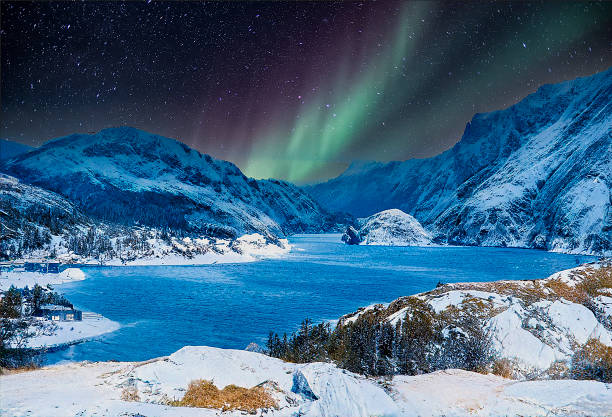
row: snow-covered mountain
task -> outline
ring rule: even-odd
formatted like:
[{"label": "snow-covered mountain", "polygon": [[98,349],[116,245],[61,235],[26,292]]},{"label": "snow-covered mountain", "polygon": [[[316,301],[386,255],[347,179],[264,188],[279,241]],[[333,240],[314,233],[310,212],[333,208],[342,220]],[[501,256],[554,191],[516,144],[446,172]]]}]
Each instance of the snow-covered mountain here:
[{"label": "snow-covered mountain", "polygon": [[22,252],[29,252],[43,248],[51,242],[52,236],[67,233],[75,233],[79,226],[86,227],[90,225],[87,218],[70,202],[64,198],[52,192],[36,187],[21,183],[15,178],[0,173],[0,259],[20,257]]},{"label": "snow-covered mountain", "polygon": [[0,174],[0,260],[10,260],[40,258],[52,258],[67,263],[101,263],[115,265],[155,265],[200,264],[249,261],[261,257],[277,256],[290,250],[287,240],[255,233],[242,235],[232,240],[204,235],[185,236],[181,231],[165,230],[139,225],[128,225],[102,221],[82,213],[73,203],[64,197],[42,188],[26,184],[11,176]]},{"label": "snow-covered mountain", "polygon": [[350,225],[341,239],[348,244],[376,245],[399,246],[425,246],[432,243],[430,235],[415,218],[398,209],[390,209],[375,214],[364,219],[359,219],[359,229],[357,230]]},{"label": "snow-covered mountain", "polygon": [[553,85],[545,85],[518,103],[506,109],[485,114],[476,114],[466,128],[461,140],[451,149],[433,158],[384,163],[356,163],[340,176],[325,183],[307,187],[307,191],[326,208],[363,217],[388,208],[398,208],[414,216],[441,242],[472,245],[529,247],[568,252],[612,253],[612,220],[611,199],[612,175],[612,68],[595,75]]},{"label": "snow-covered mountain", "polygon": [[29,151],[35,148],[16,142],[10,141],[5,139],[0,139],[0,160],[3,160],[11,158]]},{"label": "snow-covered mountain", "polygon": [[94,135],[76,134],[52,140],[41,147],[1,163],[0,169],[27,183],[53,191],[69,199],[85,213],[105,221],[130,225],[136,224],[180,230],[211,236],[233,238],[249,233],[260,233],[267,236],[279,236],[295,232],[320,232],[332,226],[333,219],[302,190],[286,182],[274,180],[256,180],[248,178],[232,163],[215,159],[190,148],[181,142],[128,127],[106,129]]}]

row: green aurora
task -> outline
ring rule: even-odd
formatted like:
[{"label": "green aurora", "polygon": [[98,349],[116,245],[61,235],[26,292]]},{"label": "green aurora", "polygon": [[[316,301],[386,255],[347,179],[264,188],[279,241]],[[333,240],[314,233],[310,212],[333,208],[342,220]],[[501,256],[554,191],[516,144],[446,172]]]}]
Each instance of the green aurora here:
[{"label": "green aurora", "polygon": [[[246,160],[241,166],[247,175],[259,178],[280,178],[299,183],[318,181],[340,174],[353,159],[364,159],[362,149],[367,149],[368,159],[385,161],[435,155],[458,140],[465,125],[474,113],[493,110],[510,105],[537,89],[538,85],[532,81],[517,83],[513,81],[522,73],[555,73],[550,67],[563,51],[589,46],[581,41],[611,19],[603,13],[577,13],[573,4],[562,7],[545,7],[541,15],[532,15],[531,21],[510,23],[492,39],[494,54],[485,40],[478,46],[465,42],[466,33],[460,34],[459,25],[466,30],[478,30],[478,22],[473,28],[466,27],[465,21],[448,32],[456,36],[436,36],[428,22],[432,13],[432,2],[405,2],[402,7],[387,44],[374,46],[378,49],[365,69],[354,72],[355,62],[348,54],[342,58],[337,70],[327,75],[328,86],[316,89],[317,93],[305,100],[293,118],[287,122],[286,114],[278,113],[278,122],[259,134]],[[473,22],[486,21],[490,13],[503,13],[493,7],[480,10],[468,20]],[[427,47],[435,50],[424,51],[423,46],[430,37],[436,37],[437,41]],[[443,62],[455,62],[457,76]],[[507,99],[501,103],[498,98],[500,94]],[[561,81],[551,75],[551,82]],[[453,111],[463,107],[463,112]]]}]

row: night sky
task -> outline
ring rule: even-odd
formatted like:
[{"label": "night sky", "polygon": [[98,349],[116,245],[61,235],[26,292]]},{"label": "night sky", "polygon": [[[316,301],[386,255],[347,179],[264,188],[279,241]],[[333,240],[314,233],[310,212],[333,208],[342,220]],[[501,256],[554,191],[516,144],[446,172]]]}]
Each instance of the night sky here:
[{"label": "night sky", "polygon": [[436,2],[247,3],[199,2],[1,2],[1,90],[0,137],[38,146],[48,139],[76,132],[90,132],[113,126],[128,125],[180,140],[201,151],[236,163],[248,176],[282,178],[302,184],[336,176],[353,160],[395,160],[432,156],[451,147],[459,138],[473,114],[508,107],[543,84],[557,82],[602,71],[612,65],[612,3]]}]

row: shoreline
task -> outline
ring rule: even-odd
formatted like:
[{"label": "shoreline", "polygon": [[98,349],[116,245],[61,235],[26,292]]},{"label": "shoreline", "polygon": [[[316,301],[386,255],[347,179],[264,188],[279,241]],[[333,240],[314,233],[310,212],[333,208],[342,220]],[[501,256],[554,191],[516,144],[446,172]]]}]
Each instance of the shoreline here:
[{"label": "shoreline", "polygon": [[[241,236],[233,241],[222,240],[217,242],[212,250],[202,253],[191,254],[190,250],[186,249],[187,256],[179,251],[168,252],[164,251],[140,255],[128,260],[117,257],[102,261],[90,258],[82,258],[64,254],[57,256],[57,260],[67,269],[77,269],[83,267],[128,266],[200,266],[218,264],[245,263],[271,258],[279,258],[286,255],[292,251],[293,247],[287,239],[279,239],[277,244],[267,242],[263,236],[256,233]],[[20,271],[1,271],[0,276],[0,291],[3,290],[2,278],[10,278],[12,274],[20,274],[15,276],[16,278],[29,276],[23,274],[34,274],[42,279],[42,275],[51,277],[61,275],[63,271],[58,274]],[[20,258],[7,262],[14,263],[28,262],[29,258]],[[49,254],[43,254],[42,258],[47,258]]]},{"label": "shoreline", "polygon": [[59,351],[74,345],[94,340],[102,336],[116,331],[122,328],[120,324],[96,313],[88,312],[82,313],[94,316],[85,318],[81,321],[59,322],[54,323],[59,327],[52,335],[38,335],[32,338],[29,342],[27,348],[28,349],[42,353]]},{"label": "shoreline", "polygon": [[58,285],[71,282],[75,282],[85,280],[86,276],[80,268],[69,267],[58,273],[47,273],[20,271],[16,271],[0,272],[0,291],[4,291],[9,289],[12,284],[17,288],[33,287],[37,284],[43,287],[50,285]]},{"label": "shoreline", "polygon": [[[608,407],[612,400],[612,391],[607,383],[566,378],[556,379],[542,374],[534,380],[527,374],[510,378],[488,373],[484,374],[452,368],[416,375],[395,374],[389,377],[369,377],[351,372],[329,362],[292,363],[251,351],[200,346],[186,346],[168,356],[133,362],[104,362],[72,361],[48,365],[32,371],[0,376],[0,395],[8,400],[0,404],[0,411],[16,416],[43,415],[48,417],[79,414],[109,417],[119,415],[140,415],[212,417],[219,414],[220,409],[172,407],[168,405],[168,399],[180,399],[191,381],[201,379],[212,380],[219,389],[232,384],[246,388],[266,386],[279,407],[265,411],[272,417],[338,415],[357,417],[373,415],[390,416],[417,415],[434,417],[467,415],[477,409],[480,416],[512,415],[558,416],[591,415],[612,416]],[[571,288],[579,284],[581,271],[603,267],[595,262],[558,271],[546,278],[525,281],[515,280],[450,283],[436,289],[400,298],[388,304],[370,305],[340,318],[340,323],[348,323],[365,314],[380,315],[391,323],[410,309],[409,299],[419,299],[430,304],[436,313],[474,299],[477,304],[487,303],[495,313],[488,322],[497,327],[495,339],[504,358],[524,359],[531,369],[548,367],[548,357],[535,357],[508,338],[521,331],[521,341],[536,341],[514,317],[524,315],[528,305],[517,307],[538,282],[541,286],[529,304],[556,313],[550,317],[555,324],[548,330],[565,329],[560,333],[551,333],[550,342],[560,337],[589,337],[597,332],[605,345],[611,344],[607,331],[599,326],[583,329],[591,313],[576,303],[556,298],[555,288],[562,284]],[[122,395],[128,388],[138,394],[136,401],[126,401]],[[234,417],[241,415],[238,411],[223,414]],[[75,339],[62,347],[83,342]],[[565,354],[563,344],[555,347]],[[63,348],[49,346],[50,352]],[[576,310],[581,314],[577,319],[573,314]],[[548,321],[539,321],[543,327]]]}]

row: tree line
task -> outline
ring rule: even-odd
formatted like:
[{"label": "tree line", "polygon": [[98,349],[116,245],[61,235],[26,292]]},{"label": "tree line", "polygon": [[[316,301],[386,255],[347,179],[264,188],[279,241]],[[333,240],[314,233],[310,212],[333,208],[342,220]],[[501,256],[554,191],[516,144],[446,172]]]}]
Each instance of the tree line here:
[{"label": "tree line", "polygon": [[54,332],[55,328],[54,324],[44,320],[39,320],[35,317],[42,305],[49,304],[59,305],[73,308],[72,304],[62,295],[52,290],[52,286],[42,287],[37,284],[31,289],[27,287],[19,289],[12,286],[7,290],[0,294],[0,368],[13,368],[37,365],[40,360],[39,352],[28,348],[28,343],[30,339],[38,334]]},{"label": "tree line", "polygon": [[332,361],[342,368],[361,374],[375,376],[386,376],[399,374],[413,375],[431,372],[443,369],[456,368],[474,371],[483,371],[492,365],[496,358],[491,337],[483,328],[476,315],[464,315],[453,317],[436,313],[424,302],[413,297],[410,301],[410,312],[402,319],[397,319],[392,323],[379,317],[375,314],[363,314],[351,321],[345,320],[334,328],[328,323],[313,324],[309,319],[304,320],[299,329],[291,334],[280,337],[277,333],[271,332],[267,343],[268,352],[270,356],[297,363],[320,361]]}]

